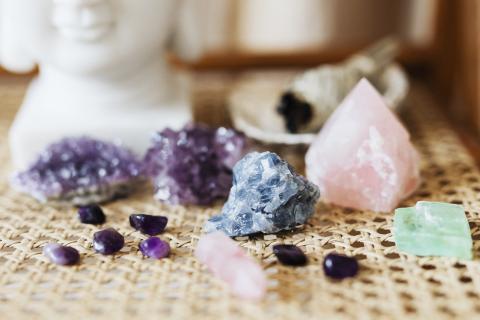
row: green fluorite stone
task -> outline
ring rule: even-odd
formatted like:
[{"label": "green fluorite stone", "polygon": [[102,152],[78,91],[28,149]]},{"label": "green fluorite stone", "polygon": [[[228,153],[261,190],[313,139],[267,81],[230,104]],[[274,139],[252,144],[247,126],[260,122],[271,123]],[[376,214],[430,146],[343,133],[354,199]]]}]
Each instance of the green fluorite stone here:
[{"label": "green fluorite stone", "polygon": [[420,201],[413,207],[396,209],[395,212],[393,228],[395,241],[398,251],[421,256],[445,256],[471,260],[472,258],[472,242],[471,233],[467,219],[464,211],[463,206],[446,203]]}]

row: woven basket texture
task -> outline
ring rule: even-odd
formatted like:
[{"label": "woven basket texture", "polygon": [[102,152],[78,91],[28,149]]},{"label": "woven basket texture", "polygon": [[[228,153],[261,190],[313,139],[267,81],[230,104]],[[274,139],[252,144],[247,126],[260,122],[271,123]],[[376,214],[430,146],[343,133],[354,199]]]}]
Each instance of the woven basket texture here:
[{"label": "woven basket texture", "polygon": [[[411,132],[414,143],[422,155],[422,184],[419,190],[400,205],[409,206],[422,199],[464,204],[472,230],[476,258],[472,261],[458,261],[450,258],[416,257],[397,252],[391,232],[393,214],[355,211],[322,204],[308,224],[293,232],[237,239],[239,244],[262,265],[269,279],[268,294],[262,303],[252,303],[238,300],[192,256],[202,230],[202,226],[208,217],[219,212],[221,204],[211,207],[169,207],[153,200],[151,187],[145,186],[128,198],[104,206],[108,219],[105,226],[117,228],[126,238],[126,245],[120,253],[113,256],[102,256],[92,251],[92,235],[99,227],[79,224],[74,208],[61,209],[39,203],[10,189],[7,181],[11,171],[6,133],[25,90],[24,80],[0,83],[0,319],[399,319],[404,318],[435,319],[471,319],[480,317],[480,265],[478,255],[480,247],[480,175],[473,160],[445,119],[437,110],[431,96],[421,86],[414,86],[406,109],[402,117]],[[144,258],[137,248],[144,236],[128,226],[128,215],[135,212],[167,215],[170,221],[168,228],[161,237],[169,242],[173,250],[170,258],[159,261]],[[321,264],[324,256],[333,251],[357,257],[362,267],[356,278],[334,283],[324,276]],[[72,267],[61,267],[51,264],[41,253],[43,245],[55,242],[75,247],[82,255],[81,265]],[[280,243],[291,243],[300,246],[309,257],[309,265],[302,268],[290,268],[279,265],[272,253],[272,246]],[[213,112],[212,101],[222,104],[226,90],[220,88],[218,83],[212,88],[205,86],[197,90],[194,96],[201,114],[202,103],[208,102],[204,109]],[[296,157],[301,159],[301,152],[294,152]]]}]

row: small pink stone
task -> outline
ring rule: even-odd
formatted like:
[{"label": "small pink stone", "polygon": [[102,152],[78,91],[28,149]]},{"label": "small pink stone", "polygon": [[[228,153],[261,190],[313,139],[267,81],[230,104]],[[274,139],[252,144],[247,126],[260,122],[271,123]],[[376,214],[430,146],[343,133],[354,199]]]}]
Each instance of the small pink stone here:
[{"label": "small pink stone", "polygon": [[399,202],[413,193],[420,183],[419,166],[420,160],[418,154],[410,141],[409,133],[387,106],[380,94],[366,79],[362,79],[349,94],[328,120],[309,149],[306,156],[306,170],[307,176],[311,181],[319,186],[323,200],[341,206],[364,210],[388,212],[396,208]]},{"label": "small pink stone", "polygon": [[207,266],[213,274],[227,283],[230,287],[233,294],[240,298],[251,300],[259,300],[264,297],[266,290],[266,278],[262,268],[251,258],[231,239],[221,232],[214,232],[201,237],[195,252],[195,256],[199,261]]}]

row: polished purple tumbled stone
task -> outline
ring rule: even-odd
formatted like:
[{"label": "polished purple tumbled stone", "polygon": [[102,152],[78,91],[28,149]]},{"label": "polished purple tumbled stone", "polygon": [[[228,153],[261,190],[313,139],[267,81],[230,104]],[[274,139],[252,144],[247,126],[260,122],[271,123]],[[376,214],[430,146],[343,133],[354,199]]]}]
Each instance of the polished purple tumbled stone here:
[{"label": "polished purple tumbled stone", "polygon": [[248,143],[244,135],[234,130],[223,128],[214,129],[201,125],[189,124],[179,131],[174,131],[170,129],[166,129],[156,134],[153,139],[153,144],[146,154],[144,161],[147,173],[152,178],[155,189],[155,199],[171,204],[187,204],[208,205],[216,200],[227,196],[232,185],[232,169],[236,162],[241,159],[248,150]]},{"label": "polished purple tumbled stone", "polygon": [[123,248],[125,242],[123,236],[113,228],[109,228],[104,230],[94,233],[93,242],[93,246],[95,251],[104,255],[110,255],[115,253],[119,251]]},{"label": "polished purple tumbled stone", "polygon": [[170,252],[170,247],[168,243],[164,241],[157,237],[152,237],[142,241],[139,246],[140,251],[146,256],[156,259],[160,259],[164,258],[168,256]]},{"label": "polished purple tumbled stone", "polygon": [[105,223],[106,219],[106,217],[101,207],[97,205],[87,205],[89,206],[85,206],[79,207],[78,212],[78,216],[81,223],[87,224],[91,224],[96,225]]},{"label": "polished purple tumbled stone", "polygon": [[294,266],[302,266],[306,265],[308,261],[307,257],[301,249],[294,245],[282,244],[273,246],[273,252],[280,262],[285,265]]},{"label": "polished purple tumbled stone", "polygon": [[57,244],[52,243],[47,245],[43,248],[43,252],[46,257],[53,263],[60,265],[74,265],[78,263],[80,259],[79,253],[74,247],[64,246]]},{"label": "polished purple tumbled stone", "polygon": [[350,277],[354,277],[358,273],[359,267],[357,260],[354,258],[334,253],[331,253],[326,256],[324,260],[323,265],[324,273],[329,277],[336,279],[342,279]]},{"label": "polished purple tumbled stone", "polygon": [[116,144],[101,141],[86,137],[66,138],[47,147],[27,170],[16,174],[12,180],[12,186],[18,190],[29,194],[42,202],[51,201],[66,202],[76,205],[84,205],[98,203],[126,195],[132,188],[135,182],[141,178],[143,173],[143,165],[132,152]]},{"label": "polished purple tumbled stone", "polygon": [[157,235],[163,232],[168,222],[168,218],[164,216],[156,216],[144,214],[132,214],[129,218],[130,225],[135,229],[139,231],[144,234],[152,236]]}]

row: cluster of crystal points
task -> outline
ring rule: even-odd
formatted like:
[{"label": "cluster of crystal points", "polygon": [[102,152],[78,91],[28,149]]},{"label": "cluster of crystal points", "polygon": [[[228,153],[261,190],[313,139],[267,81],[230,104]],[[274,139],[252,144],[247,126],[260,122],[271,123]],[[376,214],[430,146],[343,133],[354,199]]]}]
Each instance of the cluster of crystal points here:
[{"label": "cluster of crystal points", "polygon": [[462,206],[448,203],[418,201],[415,207],[401,208],[395,210],[395,214],[393,227],[394,231],[394,236],[397,248],[401,252],[422,256],[442,256],[455,257],[468,260],[472,260],[472,239],[469,224]]},{"label": "cluster of crystal points", "polygon": [[227,196],[232,183],[232,166],[246,153],[248,146],[245,136],[239,132],[221,127],[217,129],[212,129],[202,125],[189,124],[179,131],[166,129],[156,134],[153,139],[153,145],[147,152],[145,159],[145,165],[147,173],[152,179],[155,187],[155,199],[171,204],[187,204],[208,205],[216,200]]},{"label": "cluster of crystal points", "polygon": [[220,215],[210,218],[205,227],[205,232],[212,232],[219,229],[229,236],[239,236],[257,233],[274,233],[284,230],[289,230],[300,224],[304,224],[315,211],[315,206],[320,196],[318,188],[303,177],[297,174],[289,164],[274,153],[268,152],[251,152],[236,164],[233,170],[233,186],[230,192],[228,200],[225,204]]},{"label": "cluster of crystal points", "polygon": [[13,187],[32,196],[42,202],[51,201],[67,202],[77,205],[83,205],[102,202],[125,195],[131,190],[133,185],[142,175],[142,163],[128,150],[115,144],[101,141],[86,137],[66,138],[47,147],[39,156],[32,166],[25,171],[15,175],[12,180]]},{"label": "cluster of crystal points", "polygon": [[410,141],[409,133],[387,106],[378,92],[367,80],[363,78],[345,99],[328,120],[306,154],[306,170],[307,176],[311,181],[319,186],[323,200],[337,205],[359,209],[390,212],[398,205],[399,201],[410,195],[418,186],[420,181],[419,172],[419,156]]}]

